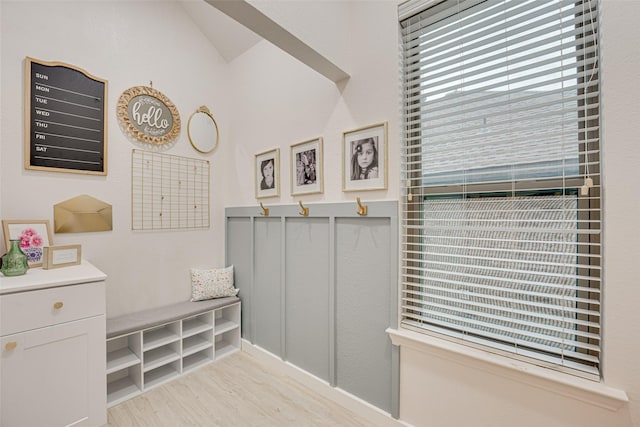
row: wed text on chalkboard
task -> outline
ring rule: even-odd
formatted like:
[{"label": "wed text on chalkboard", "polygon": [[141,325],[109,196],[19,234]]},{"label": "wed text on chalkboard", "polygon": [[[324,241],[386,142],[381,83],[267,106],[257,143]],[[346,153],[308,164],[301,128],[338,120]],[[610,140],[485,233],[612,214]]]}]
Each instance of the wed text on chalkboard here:
[{"label": "wed text on chalkboard", "polygon": [[25,168],[30,169],[89,174],[107,175],[107,81],[91,75],[79,68],[59,62],[46,62],[26,57],[25,140]]}]

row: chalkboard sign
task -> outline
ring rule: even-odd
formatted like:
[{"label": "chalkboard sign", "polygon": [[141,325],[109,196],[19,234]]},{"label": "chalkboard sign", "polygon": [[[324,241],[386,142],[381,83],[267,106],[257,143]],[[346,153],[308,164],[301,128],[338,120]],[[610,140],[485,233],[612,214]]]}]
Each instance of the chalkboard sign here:
[{"label": "chalkboard sign", "polygon": [[93,76],[81,69],[64,63],[41,61],[26,57],[26,80],[25,119],[26,123],[25,142],[25,168],[30,169],[89,174],[107,175],[107,81]]}]

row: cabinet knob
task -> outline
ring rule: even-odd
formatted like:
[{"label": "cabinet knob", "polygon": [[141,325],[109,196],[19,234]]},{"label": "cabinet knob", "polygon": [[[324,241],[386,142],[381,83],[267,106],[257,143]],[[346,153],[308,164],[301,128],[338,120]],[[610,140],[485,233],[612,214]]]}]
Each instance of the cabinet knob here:
[{"label": "cabinet knob", "polygon": [[15,349],[17,345],[17,342],[12,342],[14,341],[6,343],[5,348],[5,349],[9,351]]},{"label": "cabinet knob", "polygon": [[63,306],[63,302],[57,301],[59,302],[55,302],[53,306],[55,310],[56,309],[61,309]]}]

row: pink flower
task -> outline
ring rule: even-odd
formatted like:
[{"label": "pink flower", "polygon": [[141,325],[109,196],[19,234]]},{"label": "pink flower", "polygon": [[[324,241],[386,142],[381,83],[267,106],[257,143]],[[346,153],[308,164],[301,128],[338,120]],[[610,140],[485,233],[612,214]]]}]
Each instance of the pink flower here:
[{"label": "pink flower", "polygon": [[24,249],[31,247],[40,247],[44,244],[42,239],[33,228],[27,228],[22,231],[20,238],[20,247]]},{"label": "pink flower", "polygon": [[30,247],[30,241],[31,241],[30,237],[26,236],[21,236],[20,239],[20,247],[22,248],[26,248]]},{"label": "pink flower", "polygon": [[22,231],[21,237],[31,237],[37,234],[35,230],[31,228],[27,228]]},{"label": "pink flower", "polygon": [[31,238],[31,245],[34,247],[41,247],[43,244],[43,240],[40,236],[36,235]]}]

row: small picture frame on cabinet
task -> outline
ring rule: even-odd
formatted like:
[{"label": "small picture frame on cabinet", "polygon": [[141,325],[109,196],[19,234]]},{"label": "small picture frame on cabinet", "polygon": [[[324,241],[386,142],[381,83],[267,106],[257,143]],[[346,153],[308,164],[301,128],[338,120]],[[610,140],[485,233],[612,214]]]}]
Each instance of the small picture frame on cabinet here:
[{"label": "small picture frame on cabinet", "polygon": [[43,248],[43,269],[51,269],[76,265],[80,264],[81,260],[81,245],[77,244],[73,245],[68,245],[48,246]]},{"label": "small picture frame on cabinet", "polygon": [[5,243],[7,250],[10,246],[10,240],[20,240],[20,248],[27,256],[29,268],[40,267],[43,263],[43,248],[52,245],[53,242],[49,220],[2,220]]}]

